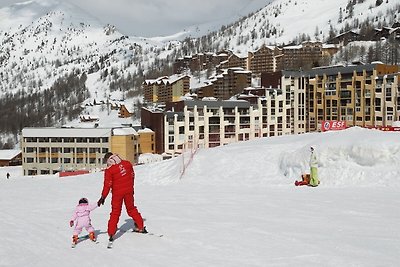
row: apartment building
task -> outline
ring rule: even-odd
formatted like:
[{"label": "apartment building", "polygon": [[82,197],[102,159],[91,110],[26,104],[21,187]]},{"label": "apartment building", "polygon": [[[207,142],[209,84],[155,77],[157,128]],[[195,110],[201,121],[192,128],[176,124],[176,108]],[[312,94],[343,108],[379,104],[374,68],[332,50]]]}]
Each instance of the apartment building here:
[{"label": "apartment building", "polygon": [[237,67],[233,68],[224,69],[219,71],[216,76],[211,77],[204,85],[198,88],[193,88],[192,92],[197,94],[198,98],[203,99],[201,98],[208,97],[212,97],[223,100],[229,99],[233,96],[242,92],[244,88],[251,86],[251,72],[247,71],[242,68]]},{"label": "apartment building", "polygon": [[308,78],[302,72],[282,71],[281,84],[283,91],[286,95],[285,100],[285,105],[289,108],[286,112],[286,126],[292,134],[301,134],[307,132],[307,93],[306,91],[308,82]]},{"label": "apartment building", "polygon": [[[69,171],[84,170],[91,171],[101,169],[105,167],[103,160],[104,154],[110,151],[118,154],[123,158],[136,163],[140,152],[139,148],[148,147],[146,142],[141,146],[139,134],[130,126],[125,128],[27,128],[23,128],[21,138],[22,162],[24,175],[53,174],[63,171]],[[150,138],[151,132],[150,130],[145,134],[146,138]],[[150,147],[155,145],[153,143]]]},{"label": "apartment building", "polygon": [[181,97],[188,93],[190,88],[190,76],[186,75],[182,76],[174,75],[169,77],[167,76],[160,77],[156,79],[149,79],[144,81],[142,85],[143,86],[144,96],[145,101],[150,102],[164,102],[162,103],[173,101],[171,102],[179,101]]},{"label": "apartment building", "polygon": [[282,69],[287,70],[297,70],[299,69],[308,70],[314,67],[317,67],[329,63],[329,58],[324,60],[324,56],[328,57],[328,54],[323,52],[323,46],[321,42],[314,42],[308,41],[310,42],[303,42],[302,44],[293,46],[287,46],[283,48],[283,52],[284,56],[283,55]]},{"label": "apartment building", "polygon": [[[168,103],[163,110],[142,109],[142,123],[147,127],[152,124],[151,128],[156,132],[157,139],[162,138],[162,153],[172,156],[179,154],[186,150],[196,147],[209,148],[236,142],[258,138],[301,133],[305,133],[305,88],[303,83],[299,93],[296,84],[303,82],[300,78],[282,89],[278,88],[246,88],[247,96],[243,94],[239,97],[247,100],[197,100],[189,99]],[[253,93],[257,90],[257,97]]]},{"label": "apartment building", "polygon": [[348,126],[374,127],[375,126],[391,126],[393,122],[399,120],[399,100],[400,95],[399,74],[399,66],[395,65],[387,65],[380,63],[375,64],[346,66],[338,66],[323,68],[318,68],[301,74],[308,77],[307,92],[307,106],[308,124],[307,131],[316,131],[320,129],[321,122],[325,120],[336,120],[345,121]]},{"label": "apartment building", "polygon": [[247,69],[252,72],[256,76],[260,76],[262,72],[274,72],[282,69],[282,64],[283,50],[275,46],[270,46],[262,45],[259,49],[253,52],[248,52]]},{"label": "apartment building", "polygon": [[189,70],[192,72],[204,70],[205,69],[214,67],[218,65],[222,62],[227,60],[231,52],[227,51],[221,51],[217,53],[200,53],[189,56],[181,57],[175,60],[173,64],[173,70],[175,74],[181,74]]},{"label": "apartment building", "polygon": [[223,61],[216,67],[217,71],[230,68],[243,68],[244,70],[248,70],[247,67],[247,55],[236,55],[238,54],[231,53],[228,57],[228,59],[224,61]]}]

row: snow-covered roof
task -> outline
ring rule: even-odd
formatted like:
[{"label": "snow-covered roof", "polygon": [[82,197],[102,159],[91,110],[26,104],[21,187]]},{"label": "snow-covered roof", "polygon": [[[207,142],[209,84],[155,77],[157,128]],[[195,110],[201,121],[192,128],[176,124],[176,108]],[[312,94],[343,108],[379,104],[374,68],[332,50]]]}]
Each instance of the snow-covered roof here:
[{"label": "snow-covered roof", "polygon": [[125,128],[114,128],[113,131],[113,135],[118,136],[133,135],[137,135],[137,133],[133,128],[129,127]]},{"label": "snow-covered roof", "polygon": [[0,160],[10,160],[17,156],[17,155],[21,153],[21,150],[15,149],[11,149],[9,150],[0,150]]},{"label": "snow-covered roof", "polygon": [[138,133],[153,133],[154,131],[148,128],[146,128],[138,130]]},{"label": "snow-covered roof", "polygon": [[156,79],[151,79],[145,80],[145,82],[147,85],[158,84],[171,84],[176,82],[185,77],[191,77],[187,75],[183,75],[174,74],[176,75],[166,76],[160,77]]},{"label": "snow-covered roof", "polygon": [[54,128],[51,127],[47,128],[24,128],[22,131],[22,136],[25,137],[78,137],[76,136],[83,137],[107,137],[111,136],[111,128]]}]

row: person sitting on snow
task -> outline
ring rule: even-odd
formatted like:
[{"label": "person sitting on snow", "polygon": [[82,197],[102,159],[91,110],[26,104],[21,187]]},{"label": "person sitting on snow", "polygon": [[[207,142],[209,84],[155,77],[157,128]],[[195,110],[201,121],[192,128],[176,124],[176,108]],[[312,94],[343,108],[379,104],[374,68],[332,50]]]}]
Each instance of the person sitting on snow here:
[{"label": "person sitting on snow", "polygon": [[295,184],[296,186],[309,185],[310,183],[310,174],[302,174],[301,176],[302,180],[301,181],[297,181],[296,179]]}]

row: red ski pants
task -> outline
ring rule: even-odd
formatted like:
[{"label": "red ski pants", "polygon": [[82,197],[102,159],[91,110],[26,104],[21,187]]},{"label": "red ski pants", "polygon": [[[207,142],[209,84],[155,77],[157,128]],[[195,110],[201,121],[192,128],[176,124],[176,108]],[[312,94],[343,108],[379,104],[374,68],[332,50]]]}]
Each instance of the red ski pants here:
[{"label": "red ski pants", "polygon": [[143,219],[137,208],[134,204],[134,200],[133,193],[131,192],[124,195],[112,195],[111,205],[112,209],[110,214],[110,218],[108,222],[108,232],[109,236],[115,235],[117,228],[118,221],[121,214],[122,204],[124,201],[127,213],[134,221],[139,229],[143,229]]}]

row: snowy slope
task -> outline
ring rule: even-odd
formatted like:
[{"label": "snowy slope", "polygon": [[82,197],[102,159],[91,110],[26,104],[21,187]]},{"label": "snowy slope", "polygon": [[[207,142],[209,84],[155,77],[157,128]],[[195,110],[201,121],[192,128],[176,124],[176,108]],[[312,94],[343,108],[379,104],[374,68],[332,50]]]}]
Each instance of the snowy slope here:
[{"label": "snowy slope", "polygon": [[394,0],[388,1],[384,1],[380,6],[376,6],[376,0],[357,1],[354,7],[352,16],[350,16],[347,8],[348,0],[339,0],[335,1],[325,0],[276,0],[246,19],[238,21],[221,33],[217,35],[213,42],[227,43],[229,48],[237,53],[244,53],[250,50],[257,50],[262,44],[273,45],[278,45],[287,44],[295,40],[296,37],[304,36],[308,36],[313,40],[326,41],[329,35],[330,28],[337,30],[337,34],[346,27],[346,23],[349,28],[357,32],[359,30],[357,26],[368,19],[375,27],[382,24],[386,24],[396,19],[400,14],[400,3]]},{"label": "snowy slope", "polygon": [[[92,222],[98,234],[99,244],[93,244],[88,241],[81,243],[74,249],[70,248],[71,229],[68,224],[72,212],[80,197],[88,197],[91,202],[98,199],[102,185],[102,173],[65,178],[52,176],[20,177],[18,167],[0,168],[0,208],[2,212],[0,219],[2,242],[0,253],[0,266],[133,266],[370,266],[397,266],[399,261],[400,237],[398,229],[399,216],[400,170],[400,141],[399,134],[356,128],[352,128],[345,131],[265,138],[199,151],[180,180],[183,161],[182,157],[148,165],[136,166],[136,204],[145,218],[148,229],[164,237],[148,236],[120,231],[111,251],[106,249],[107,223],[110,210],[110,197],[106,201],[106,205],[92,212]],[[320,187],[296,187],[292,184],[302,171],[307,170],[308,151],[310,144],[315,146],[320,158],[319,172],[321,183]],[[119,225],[120,229],[127,231],[133,224],[123,209]],[[6,181],[5,174],[8,170],[12,177]]]},{"label": "snowy slope", "polygon": [[[90,91],[97,90],[103,92],[109,87],[110,81],[119,78],[126,78],[128,74],[133,75],[138,70],[140,61],[140,68],[147,69],[157,55],[164,55],[161,51],[163,44],[137,37],[130,37],[122,35],[115,27],[98,21],[75,6],[55,0],[34,0],[0,9],[1,18],[0,25],[0,41],[2,45],[0,52],[0,70],[2,77],[0,81],[0,95],[6,93],[14,93],[18,90],[30,92],[49,88],[57,79],[78,70],[93,76],[97,83],[88,85]],[[115,72],[113,78],[102,79],[100,75],[106,71],[110,73]],[[145,53],[147,60],[142,60]],[[99,69],[95,69],[97,64]]]}]

